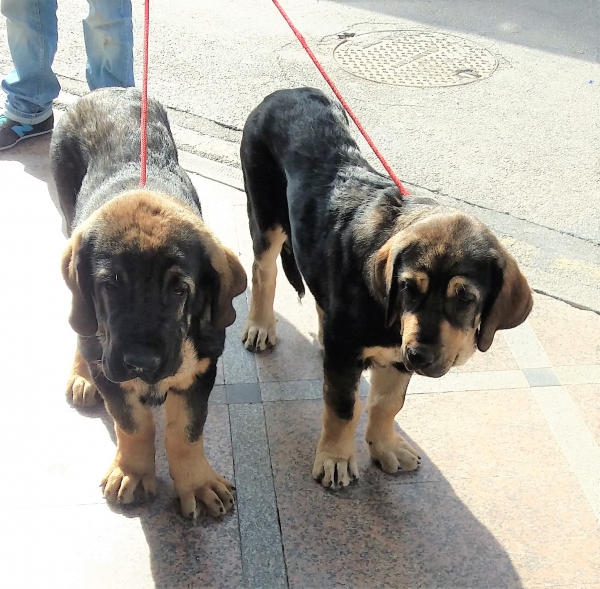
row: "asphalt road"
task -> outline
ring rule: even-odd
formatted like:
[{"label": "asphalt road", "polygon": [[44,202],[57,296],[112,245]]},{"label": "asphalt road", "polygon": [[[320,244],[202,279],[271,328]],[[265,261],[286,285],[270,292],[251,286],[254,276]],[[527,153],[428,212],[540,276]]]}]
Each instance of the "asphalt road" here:
[{"label": "asphalt road", "polygon": [[[600,312],[600,67],[599,63],[600,5],[597,0],[478,0],[348,1],[280,0],[394,168],[415,191],[429,191],[478,215],[501,235],[524,266],[535,288]],[[187,3],[151,0],[150,92],[170,108],[179,146],[193,154],[238,168],[237,147],[246,115],[265,95],[278,88],[308,85],[327,88],[270,0],[197,0]],[[375,83],[342,70],[332,53],[339,43],[369,38],[365,34],[406,29],[445,33],[464,38],[488,50],[499,65],[490,77],[460,86],[421,88]],[[75,94],[85,93],[84,52],[80,21],[87,9],[84,0],[61,0],[59,10],[59,48],[54,65],[65,91]],[[143,1],[134,0],[137,80],[141,79],[141,25]],[[0,34],[0,67],[6,71],[11,62],[3,30]]]}]

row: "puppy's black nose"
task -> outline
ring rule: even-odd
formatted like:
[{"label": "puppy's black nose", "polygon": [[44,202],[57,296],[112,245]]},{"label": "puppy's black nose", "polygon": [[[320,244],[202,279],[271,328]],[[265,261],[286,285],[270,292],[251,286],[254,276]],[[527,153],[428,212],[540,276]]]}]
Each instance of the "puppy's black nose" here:
[{"label": "puppy's black nose", "polygon": [[143,375],[151,375],[158,369],[162,361],[161,356],[149,350],[141,349],[131,350],[123,354],[123,361],[128,370],[139,373]]},{"label": "puppy's black nose", "polygon": [[426,368],[432,364],[434,360],[434,354],[433,350],[430,346],[422,345],[418,345],[413,347],[408,348],[407,351],[408,360],[415,368],[420,369]]}]

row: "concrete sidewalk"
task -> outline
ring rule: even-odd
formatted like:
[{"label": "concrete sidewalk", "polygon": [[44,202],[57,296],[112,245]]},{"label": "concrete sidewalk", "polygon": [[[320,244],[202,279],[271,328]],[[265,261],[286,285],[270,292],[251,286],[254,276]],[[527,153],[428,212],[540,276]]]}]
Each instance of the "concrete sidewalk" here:
[{"label": "concrete sidewalk", "polygon": [[[600,312],[600,72],[599,55],[600,6],[596,0],[476,0],[281,0],[286,9],[398,175],[410,188],[438,194],[468,212],[474,212],[504,238],[537,289]],[[280,88],[311,85],[330,91],[270,0],[198,0],[178,4],[175,11],[171,0],[151,0],[149,92],[168,107],[178,145],[186,151],[228,166],[239,175],[238,150],[242,127],[249,113],[268,93]],[[345,47],[386,47],[386,40],[409,30],[470,44],[486,54],[496,65],[491,75],[463,85],[413,87],[373,81],[366,71],[348,71],[336,52]],[[81,0],[60,0],[59,5],[59,44],[54,66],[64,90],[77,96],[86,93],[84,45],[81,24],[88,5]],[[141,82],[141,52],[143,1],[133,1],[137,82]],[[2,22],[0,18],[0,72],[12,68]],[[394,69],[401,61],[394,53],[377,55]],[[367,147],[364,152],[374,165],[380,166]],[[473,52],[465,50],[468,70]],[[444,52],[426,49],[434,57]],[[433,74],[423,74],[428,84]]]},{"label": "concrete sidewalk", "polygon": [[[320,425],[321,356],[316,341],[317,320],[310,299],[301,304],[281,273],[276,296],[279,342],[274,350],[254,357],[242,348],[240,337],[247,310],[247,296],[236,298],[238,319],[230,329],[206,426],[207,456],[218,471],[236,482],[236,510],[221,521],[201,520],[194,524],[181,519],[160,436],[157,443],[159,494],[154,502],[125,510],[108,508],[97,485],[114,454],[113,425],[102,408],[81,412],[67,406],[63,392],[76,341],[67,321],[71,297],[60,276],[59,259],[64,243],[48,165],[48,137],[30,140],[0,156],[1,195],[0,242],[4,257],[1,321],[3,374],[2,483],[0,490],[0,586],[20,588],[221,588],[225,589],[415,588],[439,589],[600,588],[600,316],[538,294],[531,318],[520,328],[499,334],[489,353],[476,355],[467,365],[438,380],[415,377],[397,424],[421,451],[422,467],[415,473],[387,476],[370,463],[364,441],[358,439],[360,483],[338,493],[326,492],[309,477]],[[250,272],[251,252],[243,192],[193,174],[203,205],[205,219],[225,244],[238,252]],[[364,415],[358,430],[364,437]]]}]

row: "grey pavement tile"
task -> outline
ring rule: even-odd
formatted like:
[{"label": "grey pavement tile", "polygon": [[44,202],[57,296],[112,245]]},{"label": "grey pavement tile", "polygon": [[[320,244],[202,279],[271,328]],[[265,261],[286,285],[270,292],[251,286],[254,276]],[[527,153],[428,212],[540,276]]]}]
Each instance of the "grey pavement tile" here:
[{"label": "grey pavement tile", "polygon": [[[285,401],[302,400],[321,399],[323,383],[322,379],[310,379],[306,380],[271,382],[261,382],[260,385],[263,401],[267,402],[272,401]],[[363,375],[360,382],[360,396],[365,398],[368,392],[369,384]]]},{"label": "grey pavement tile", "polygon": [[560,584],[594,583],[600,576],[600,526],[582,497],[581,491],[570,471],[530,472],[514,478],[494,477],[449,482],[443,478],[429,482],[383,487],[369,498],[330,493],[316,487],[312,491],[278,492],[282,534],[291,589],[315,589],[324,587],[406,589],[516,589],[549,587]]},{"label": "grey pavement tile", "polygon": [[209,399],[209,404],[227,404],[227,398],[226,389],[225,385],[215,385],[212,390]]},{"label": "grey pavement tile", "polygon": [[569,462],[572,471],[575,475],[581,486],[591,507],[600,522],[600,449],[592,433],[588,427],[576,403],[564,387],[554,386],[552,387],[536,387],[531,389],[540,407],[550,426],[559,445]]},{"label": "grey pavement tile", "polygon": [[[581,310],[557,300],[547,297],[536,297],[536,301],[528,321],[534,330],[537,338],[554,367],[570,366],[575,367],[582,365],[600,365],[600,315],[590,311]],[[598,299],[598,290],[596,290],[596,303]]]},{"label": "grey pavement tile", "polygon": [[254,383],[228,384],[226,386],[226,396],[228,404],[241,404],[262,403],[260,386],[258,382]]},{"label": "grey pavement tile", "polygon": [[[503,335],[513,355],[521,369],[534,368],[544,368],[551,367],[552,364],[534,331],[531,320],[530,320],[513,329],[506,330]],[[533,312],[537,311],[535,304]]]},{"label": "grey pavement tile", "polygon": [[510,556],[490,531],[471,514],[469,509],[444,480],[433,483],[411,484],[383,491],[376,498],[355,500],[339,494],[328,493],[316,488],[310,493],[284,493],[278,495],[282,522],[282,532],[288,568],[290,589],[320,589],[325,587],[401,589],[423,588],[451,589],[520,589],[519,576],[512,563]]},{"label": "grey pavement tile", "polygon": [[237,404],[229,406],[237,495],[237,509],[240,529],[242,557],[244,568],[244,582],[249,589],[278,589],[287,587],[286,566],[284,560],[269,450],[262,404]]},{"label": "grey pavement tile", "polygon": [[554,371],[563,385],[586,384],[600,384],[600,365],[580,365],[576,366],[563,366],[555,367]]},{"label": "grey pavement tile", "polygon": [[225,384],[250,383],[254,383],[258,381],[258,375],[255,356],[245,349],[241,341],[241,335],[248,313],[248,306],[246,298],[243,294],[234,299],[233,305],[237,315],[235,323],[228,328],[224,352],[222,356],[223,360]]},{"label": "grey pavement tile", "polygon": [[557,376],[551,368],[531,368],[522,370],[531,388],[532,387],[560,386],[561,384]]},{"label": "grey pavement tile", "polygon": [[267,402],[272,401],[286,401],[316,399],[322,399],[322,379],[311,379],[297,381],[261,382],[260,385],[263,401]]},{"label": "grey pavement tile", "polygon": [[217,373],[215,381],[215,385],[221,385],[225,384],[224,374],[223,361],[222,357],[221,356],[218,360],[217,365]]},{"label": "grey pavement tile", "polygon": [[528,382],[521,370],[497,370],[484,372],[450,372],[440,378],[433,378],[417,375],[413,375],[408,387],[407,394],[460,392],[465,391],[518,389],[528,386]]},{"label": "grey pavement tile", "polygon": [[599,446],[600,446],[600,383],[597,384],[573,385],[565,387],[578,409],[588,428]]},{"label": "grey pavement tile", "polygon": [[248,294],[251,289],[252,273],[252,267],[254,259],[253,250],[253,245],[249,230],[249,225],[246,206],[234,206],[234,210],[235,226],[237,233],[240,250],[240,260],[247,274],[249,287]]}]

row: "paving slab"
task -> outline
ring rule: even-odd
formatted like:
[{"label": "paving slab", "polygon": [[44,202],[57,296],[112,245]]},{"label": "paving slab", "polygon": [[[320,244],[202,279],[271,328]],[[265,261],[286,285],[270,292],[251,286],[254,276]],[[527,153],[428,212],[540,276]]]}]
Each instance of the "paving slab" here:
[{"label": "paving slab", "polygon": [[[386,475],[371,462],[364,439],[365,415],[360,419],[356,442],[361,481],[337,494],[325,490],[310,477],[312,459],[320,428],[321,355],[314,338],[317,326],[314,306],[305,301],[301,306],[281,275],[275,306],[281,337],[274,351],[254,357],[239,343],[248,295],[237,298],[238,320],[228,330],[228,345],[209,410],[206,432],[206,453],[213,466],[237,484],[237,508],[219,522],[203,518],[194,523],[182,520],[164,452],[161,411],[157,411],[158,498],[125,510],[107,507],[97,485],[116,448],[112,425],[102,406],[79,412],[66,405],[64,387],[76,341],[67,321],[71,296],[61,279],[58,262],[65,241],[48,164],[48,138],[39,138],[0,155],[0,190],[5,208],[0,220],[0,245],[5,256],[5,278],[0,316],[3,332],[0,349],[4,370],[4,424],[0,431],[4,481],[0,489],[1,552],[0,585],[8,587],[103,587],[116,584],[136,588],[223,587],[228,589],[401,587],[413,589],[600,588],[600,441],[599,432],[600,336],[596,315],[543,295],[536,295],[533,315],[522,327],[500,334],[490,352],[440,379],[414,378],[396,426],[420,451],[423,465],[417,472]],[[219,236],[239,253],[247,269],[252,259],[241,192],[194,174],[207,218]],[[365,395],[370,382],[366,372],[360,390]]]}]

